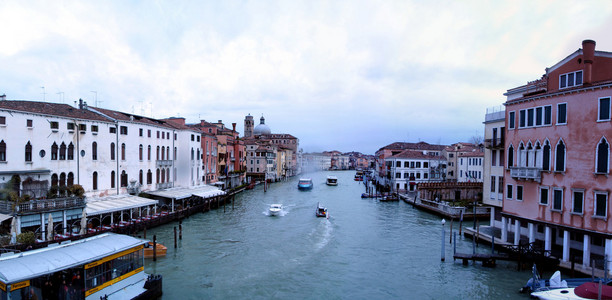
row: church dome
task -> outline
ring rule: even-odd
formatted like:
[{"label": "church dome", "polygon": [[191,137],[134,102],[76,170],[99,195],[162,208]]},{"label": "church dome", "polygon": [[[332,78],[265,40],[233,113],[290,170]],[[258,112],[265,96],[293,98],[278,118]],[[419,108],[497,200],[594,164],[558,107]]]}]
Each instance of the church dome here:
[{"label": "church dome", "polygon": [[265,118],[262,116],[260,119],[260,124],[255,127],[253,131],[253,135],[267,135],[271,134],[271,130],[265,123]]}]

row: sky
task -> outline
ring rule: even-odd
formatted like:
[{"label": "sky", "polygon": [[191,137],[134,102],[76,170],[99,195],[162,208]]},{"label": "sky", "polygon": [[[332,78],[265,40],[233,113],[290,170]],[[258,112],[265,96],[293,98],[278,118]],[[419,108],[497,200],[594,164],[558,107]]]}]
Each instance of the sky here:
[{"label": "sky", "polygon": [[424,142],[447,145],[484,135],[484,117],[487,108],[502,107],[507,90],[540,78],[545,70],[581,47],[582,39],[596,40],[596,50],[611,51],[612,7],[609,1],[358,1],[60,1],[8,1],[0,1],[0,92],[10,100],[29,100],[73,104],[81,98],[91,105],[155,118],[184,117],[188,123],[222,120],[228,128],[237,122],[237,130],[243,134],[244,116],[251,114],[257,125],[262,114],[273,133],[287,133],[299,138],[301,148],[306,152],[334,150],[372,154],[378,149],[393,142]]}]

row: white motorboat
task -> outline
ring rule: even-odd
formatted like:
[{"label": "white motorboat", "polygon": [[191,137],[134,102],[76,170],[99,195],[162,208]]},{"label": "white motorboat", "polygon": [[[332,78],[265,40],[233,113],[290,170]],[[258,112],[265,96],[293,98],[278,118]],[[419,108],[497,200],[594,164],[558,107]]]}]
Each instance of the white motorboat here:
[{"label": "white motorboat", "polygon": [[327,185],[332,186],[337,186],[338,184],[337,180],[338,180],[336,176],[327,176],[326,183]]},{"label": "white motorboat", "polygon": [[543,300],[558,300],[565,299],[563,300],[578,299],[612,299],[612,287],[605,284],[592,282],[588,282],[574,288],[555,288],[548,290],[544,290],[531,293],[531,297]]},{"label": "white motorboat", "polygon": [[269,215],[271,216],[275,216],[279,215],[282,210],[282,204],[271,204],[269,208]]}]

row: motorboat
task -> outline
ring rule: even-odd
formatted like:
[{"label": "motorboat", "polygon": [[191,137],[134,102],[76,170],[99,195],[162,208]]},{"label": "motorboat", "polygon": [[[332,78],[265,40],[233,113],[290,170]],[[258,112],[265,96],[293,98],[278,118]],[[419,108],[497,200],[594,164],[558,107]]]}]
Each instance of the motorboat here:
[{"label": "motorboat", "polygon": [[313,188],[313,183],[311,178],[300,178],[298,184],[298,189],[303,190],[308,190]]},{"label": "motorboat", "polygon": [[336,176],[327,176],[326,183],[327,185],[332,186],[337,186],[338,184],[337,180],[338,180]]},{"label": "motorboat", "polygon": [[556,271],[549,279],[542,279],[539,274],[537,270],[535,263],[532,268],[532,276],[527,282],[524,287],[520,289],[520,293],[528,293],[551,290],[555,289],[564,288],[574,288],[588,282],[597,282],[601,279],[604,284],[608,284],[612,281],[608,278],[589,277],[585,278],[568,278],[562,279],[560,271]]},{"label": "motorboat", "polygon": [[[155,252],[156,257],[165,256],[166,256],[167,252],[167,247],[157,242],[156,243]],[[153,258],[153,242],[149,242],[147,247],[145,247],[143,252],[144,258]]]},{"label": "motorboat", "polygon": [[543,300],[580,299],[612,299],[612,287],[600,282],[586,282],[574,288],[559,288],[539,291],[531,293],[531,297],[534,298]]},{"label": "motorboat", "polygon": [[282,210],[282,204],[271,204],[269,208],[269,215],[271,216],[275,216],[279,215]]},{"label": "motorboat", "polygon": [[328,217],[327,210],[328,209],[320,205],[320,203],[317,204],[316,215],[318,217]]}]

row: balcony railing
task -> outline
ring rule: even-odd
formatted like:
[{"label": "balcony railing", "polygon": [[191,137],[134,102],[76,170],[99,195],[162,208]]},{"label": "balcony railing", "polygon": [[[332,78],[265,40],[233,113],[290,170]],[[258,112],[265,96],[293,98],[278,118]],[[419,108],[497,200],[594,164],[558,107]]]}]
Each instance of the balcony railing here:
[{"label": "balcony railing", "polygon": [[157,189],[161,189],[172,188],[173,186],[173,182],[167,182],[163,183],[157,183],[156,185]]},{"label": "balcony railing", "polygon": [[539,182],[540,182],[542,169],[541,168],[531,167],[511,167],[509,168],[511,176],[513,179],[532,180]]},{"label": "balcony railing", "polygon": [[487,149],[499,149],[504,147],[504,139],[502,138],[496,138],[494,139],[485,139],[485,143],[484,144]]},{"label": "balcony railing", "polygon": [[[60,210],[68,208],[80,208],[85,207],[85,199],[78,197],[68,197],[66,198],[62,198],[38,200],[31,200],[27,202],[21,203],[14,207],[16,213],[21,215],[23,214],[43,212]],[[11,214],[12,212],[14,203],[9,201],[0,201],[0,212],[6,214]]]},{"label": "balcony railing", "polygon": [[172,160],[156,160],[156,167],[168,167],[172,166]]}]

